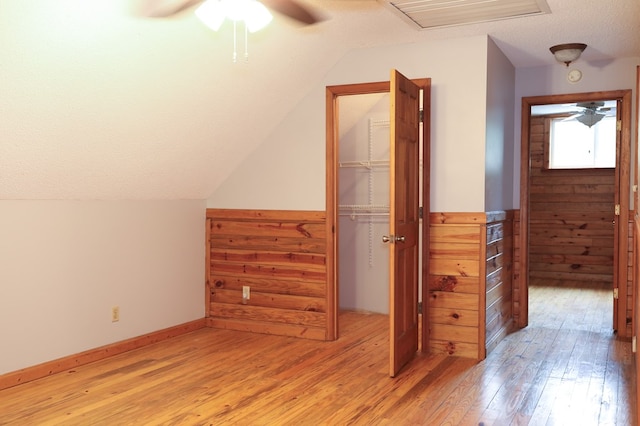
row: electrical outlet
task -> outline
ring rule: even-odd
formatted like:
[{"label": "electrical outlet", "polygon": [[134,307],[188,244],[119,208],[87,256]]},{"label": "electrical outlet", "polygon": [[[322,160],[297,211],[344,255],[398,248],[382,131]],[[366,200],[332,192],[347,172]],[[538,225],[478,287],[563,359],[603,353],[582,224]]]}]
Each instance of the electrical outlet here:
[{"label": "electrical outlet", "polygon": [[249,300],[250,298],[250,287],[248,286],[243,286],[242,289],[242,294],[243,300]]},{"label": "electrical outlet", "polygon": [[112,306],[112,314],[111,316],[112,322],[118,322],[120,319],[120,309],[118,306],[114,306],[113,308]]}]

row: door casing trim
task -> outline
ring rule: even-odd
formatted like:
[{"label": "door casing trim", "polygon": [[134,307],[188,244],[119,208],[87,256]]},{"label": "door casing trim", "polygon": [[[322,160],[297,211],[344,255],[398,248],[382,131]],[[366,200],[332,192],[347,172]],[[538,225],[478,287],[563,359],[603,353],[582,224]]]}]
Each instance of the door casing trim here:
[{"label": "door casing trim", "polygon": [[[390,82],[386,81],[376,82],[326,86],[326,218],[326,232],[327,238],[326,247],[327,287],[327,340],[336,340],[339,335],[338,315],[339,311],[339,301],[338,236],[338,142],[338,100],[339,96],[381,93],[390,92]],[[421,292],[423,301],[428,293],[428,275],[429,233],[428,226],[430,191],[430,107],[431,78],[426,78],[412,80],[423,92],[423,108],[424,112],[422,161],[423,165],[422,182],[423,214],[421,242],[422,246],[422,268],[421,273],[422,279]],[[428,303],[423,303],[422,321],[421,325],[422,333],[421,347],[423,352],[429,352]]]},{"label": "door casing trim", "polygon": [[529,256],[528,252],[529,236],[528,238],[529,206],[530,152],[529,121],[531,106],[558,103],[586,102],[602,100],[617,100],[620,105],[619,115],[622,123],[621,127],[617,157],[616,172],[620,179],[616,181],[616,197],[620,205],[620,214],[618,218],[616,230],[618,236],[615,249],[618,253],[614,274],[617,278],[614,283],[614,287],[619,286],[619,295],[617,316],[614,320],[614,327],[618,332],[618,338],[630,338],[627,334],[626,320],[627,302],[627,282],[628,278],[627,263],[628,226],[630,198],[630,179],[631,159],[630,155],[631,141],[631,106],[632,90],[627,90],[610,91],[523,97],[521,107],[520,198],[520,235],[519,242],[520,252],[518,276],[520,289],[518,300],[520,309],[517,324],[520,329],[528,326],[528,286],[529,282],[528,271]]}]

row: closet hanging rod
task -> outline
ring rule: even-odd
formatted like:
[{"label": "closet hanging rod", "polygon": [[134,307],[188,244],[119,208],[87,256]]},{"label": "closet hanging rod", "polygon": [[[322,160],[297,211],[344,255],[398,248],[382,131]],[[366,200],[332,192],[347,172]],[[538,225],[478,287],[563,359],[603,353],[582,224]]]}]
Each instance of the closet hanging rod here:
[{"label": "closet hanging rod", "polygon": [[345,212],[386,212],[390,209],[388,205],[381,205],[373,204],[369,205],[361,204],[354,204],[352,205],[339,205],[339,210]]},{"label": "closet hanging rod", "polygon": [[388,217],[390,213],[386,212],[342,212],[344,213],[339,213],[339,216],[355,218],[356,217]]},{"label": "closet hanging rod", "polygon": [[339,167],[342,168],[367,167],[365,168],[382,167],[389,167],[389,160],[368,160],[366,161],[349,161],[339,162]]},{"label": "closet hanging rod", "polygon": [[[367,168],[380,167],[389,167],[390,163],[389,160],[373,160],[357,161],[347,161],[339,162],[338,164],[340,168],[354,168],[363,167]],[[421,159],[419,162],[419,166],[422,167],[423,163]]]}]

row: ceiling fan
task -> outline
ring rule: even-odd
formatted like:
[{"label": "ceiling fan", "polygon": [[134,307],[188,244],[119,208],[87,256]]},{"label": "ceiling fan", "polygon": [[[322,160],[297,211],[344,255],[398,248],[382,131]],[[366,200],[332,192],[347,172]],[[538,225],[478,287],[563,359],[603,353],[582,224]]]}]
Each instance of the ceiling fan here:
[{"label": "ceiling fan", "polygon": [[[160,18],[164,18],[171,17],[189,9],[205,1],[203,0],[144,0],[138,6],[139,12],[142,16]],[[314,24],[320,21],[316,13],[296,0],[256,0],[263,4],[267,8],[286,16],[304,25],[309,25]]]},{"label": "ceiling fan", "polygon": [[571,112],[574,114],[563,121],[573,120],[574,119],[590,127],[597,123],[606,116],[611,115],[612,108],[603,106],[606,104],[602,101],[592,101],[590,102],[581,102],[576,104],[576,107],[583,109],[580,111]]}]

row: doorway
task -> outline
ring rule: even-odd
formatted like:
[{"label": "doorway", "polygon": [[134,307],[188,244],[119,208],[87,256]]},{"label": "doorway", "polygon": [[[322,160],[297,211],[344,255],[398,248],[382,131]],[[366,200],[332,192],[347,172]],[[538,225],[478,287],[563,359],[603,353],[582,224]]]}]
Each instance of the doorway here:
[{"label": "doorway", "polygon": [[389,222],[389,112],[389,93],[372,93],[356,95],[342,96],[338,98],[338,161],[339,257],[338,261],[339,279],[339,309],[389,314],[389,254],[389,245],[382,242],[382,236],[388,234]]},{"label": "doorway", "polygon": [[[340,122],[340,99],[347,96],[391,93],[391,104],[396,115],[391,114],[391,144],[396,147],[398,139],[394,137],[396,126],[403,118],[414,115],[398,114],[398,105],[405,104],[402,98],[397,98],[398,90],[390,91],[392,85],[397,90],[397,78],[403,78],[407,85],[414,86],[424,99],[423,116],[427,118],[422,126],[422,154],[423,172],[419,179],[423,202],[422,211],[428,212],[429,188],[428,182],[429,164],[429,140],[430,128],[428,120],[430,113],[430,79],[408,80],[396,72],[390,82],[365,83],[327,87],[327,207],[327,233],[329,237],[327,252],[328,292],[327,298],[329,309],[328,313],[329,329],[332,338],[337,338],[339,334],[338,314],[340,307],[339,293],[340,285],[339,247],[340,237],[340,198],[339,191],[340,159],[339,152]],[[402,157],[407,150],[396,151],[392,146],[390,151],[389,174],[393,178],[398,171],[413,170],[418,176],[418,167],[409,167],[412,162],[400,163],[406,166],[395,168],[398,159],[405,161]],[[422,244],[423,258],[428,251],[428,229],[423,228],[417,242],[411,235],[406,240],[406,244],[396,245],[390,252],[397,253],[400,247]],[[410,209],[403,202],[399,211],[394,204],[390,206],[390,224],[395,224],[397,218],[406,216],[406,211],[415,210],[415,220],[418,221],[418,206]],[[398,306],[399,295],[410,296],[404,289],[399,293],[387,290],[390,296],[390,319],[393,323],[394,306]],[[424,261],[417,272],[422,278],[421,293],[427,294],[425,290],[428,267]],[[417,316],[418,306],[417,299],[418,288],[415,296],[406,300],[413,300],[413,305],[407,305],[403,302],[402,306]],[[422,351],[428,351],[428,332],[422,332]],[[387,235],[385,241],[405,242],[404,236]],[[401,325],[396,321],[397,327],[392,327],[391,335],[409,324],[403,321]],[[427,315],[422,315],[422,330],[429,331],[426,326]],[[394,358],[393,337],[390,351],[392,363]],[[389,279],[392,289],[397,280]],[[415,108],[415,120],[418,119],[417,103]],[[350,208],[356,209],[359,203],[354,203]],[[418,196],[418,186],[407,186],[414,187]],[[416,330],[416,350],[418,346]],[[406,277],[403,271],[399,276]],[[399,195],[397,187],[393,190]],[[397,263],[391,261],[390,267]],[[391,267],[389,277],[393,276]],[[392,367],[391,376],[395,374]],[[409,181],[401,180],[408,185]],[[401,258],[408,259],[407,255]],[[416,260],[420,257],[416,254]]]},{"label": "doorway", "polygon": [[[612,310],[611,328],[621,337],[628,337],[627,320],[629,313],[627,273],[630,172],[630,143],[631,91],[612,91],[522,98],[521,178],[520,205],[520,274],[519,311],[515,312],[520,328],[529,324],[529,285],[541,282],[569,282],[606,286],[609,281]],[[563,169],[554,167],[551,160],[550,145],[555,121],[564,126],[570,120],[577,119],[586,126],[593,126],[593,114],[597,114],[596,121],[610,114],[615,109],[615,158],[609,166],[589,168],[579,165]],[[546,109],[546,113],[534,113]],[[571,155],[577,158],[577,150]]]}]

